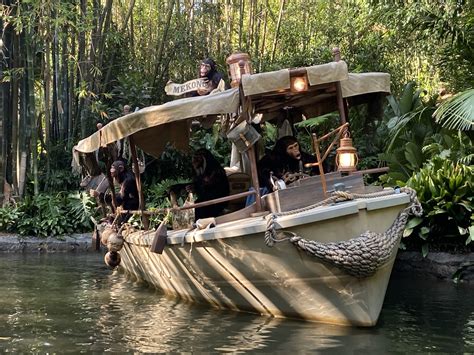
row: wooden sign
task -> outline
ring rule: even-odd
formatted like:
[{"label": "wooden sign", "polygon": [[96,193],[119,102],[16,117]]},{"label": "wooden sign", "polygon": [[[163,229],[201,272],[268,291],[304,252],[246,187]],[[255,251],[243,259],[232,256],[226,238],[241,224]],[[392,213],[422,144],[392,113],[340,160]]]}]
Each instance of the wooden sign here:
[{"label": "wooden sign", "polygon": [[195,91],[199,89],[208,89],[208,84],[207,79],[199,78],[198,79],[194,79],[181,84],[170,82],[167,83],[165,87],[165,91],[167,95],[182,95],[189,92]]}]

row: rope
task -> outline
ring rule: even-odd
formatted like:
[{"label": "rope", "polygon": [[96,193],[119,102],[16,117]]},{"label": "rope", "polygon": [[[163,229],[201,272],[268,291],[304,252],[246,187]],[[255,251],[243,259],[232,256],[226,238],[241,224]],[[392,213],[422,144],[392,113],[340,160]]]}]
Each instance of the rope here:
[{"label": "rope", "polygon": [[379,268],[390,259],[393,250],[400,238],[410,215],[421,216],[423,211],[414,190],[406,187],[399,190],[408,194],[411,202],[409,206],[401,211],[391,226],[384,233],[378,233],[367,231],[358,237],[345,241],[339,242],[323,243],[312,240],[307,240],[290,231],[275,231],[275,222],[278,216],[289,215],[297,213],[342,199],[349,199],[360,198],[365,199],[394,194],[397,190],[366,194],[351,194],[346,192],[336,191],[330,198],[308,207],[296,210],[280,213],[274,213],[267,216],[267,228],[265,234],[265,244],[270,247],[279,242],[289,241],[297,247],[311,255],[341,268],[351,275],[361,278],[373,275]]}]

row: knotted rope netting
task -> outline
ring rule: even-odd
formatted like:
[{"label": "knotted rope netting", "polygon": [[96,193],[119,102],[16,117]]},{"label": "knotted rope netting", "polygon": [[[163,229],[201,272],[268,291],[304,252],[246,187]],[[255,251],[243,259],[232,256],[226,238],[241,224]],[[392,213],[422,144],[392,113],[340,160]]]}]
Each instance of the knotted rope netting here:
[{"label": "knotted rope netting", "polygon": [[290,231],[275,231],[275,225],[276,219],[281,216],[291,215],[332,203],[356,198],[361,199],[368,199],[398,193],[394,190],[385,190],[379,193],[363,194],[352,194],[336,190],[328,199],[307,207],[282,213],[273,213],[267,216],[267,228],[265,234],[265,244],[270,247],[278,242],[289,241],[300,249],[321,260],[337,266],[353,276],[361,278],[373,275],[379,268],[389,260],[402,234],[410,215],[421,216],[423,211],[414,190],[410,188],[404,187],[400,191],[408,194],[410,198],[410,205],[401,211],[391,226],[384,233],[378,233],[367,231],[357,237],[345,241],[324,243],[312,240],[308,240]]}]

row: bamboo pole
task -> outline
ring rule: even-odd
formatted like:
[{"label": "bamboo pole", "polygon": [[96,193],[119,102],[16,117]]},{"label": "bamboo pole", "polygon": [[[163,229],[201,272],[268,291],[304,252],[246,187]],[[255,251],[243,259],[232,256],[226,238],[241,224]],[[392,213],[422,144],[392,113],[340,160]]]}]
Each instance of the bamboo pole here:
[{"label": "bamboo pole", "polygon": [[[145,203],[142,188],[140,173],[137,155],[136,148],[134,141],[133,136],[129,136],[129,141],[132,158],[132,162],[134,167],[134,171],[139,197],[139,206],[141,212],[142,210],[142,216],[145,209]],[[145,230],[148,230],[149,226],[149,219],[145,216],[141,219]]]}]

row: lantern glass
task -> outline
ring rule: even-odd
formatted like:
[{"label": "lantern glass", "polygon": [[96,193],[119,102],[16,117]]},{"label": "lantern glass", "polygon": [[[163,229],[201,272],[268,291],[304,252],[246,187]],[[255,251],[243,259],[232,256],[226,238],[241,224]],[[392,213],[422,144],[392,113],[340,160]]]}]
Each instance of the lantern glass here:
[{"label": "lantern glass", "polygon": [[299,76],[295,77],[292,77],[291,80],[291,91],[294,92],[302,92],[307,90],[308,86],[308,84],[305,76]]},{"label": "lantern glass", "polygon": [[338,171],[343,172],[351,172],[356,170],[356,166],[358,161],[357,150],[353,147],[352,143],[352,139],[347,137],[340,139],[340,146],[337,151],[336,163],[338,168]]},{"label": "lantern glass", "polygon": [[354,153],[342,153],[338,155],[338,162],[339,170],[355,169],[355,166],[356,158]]}]

